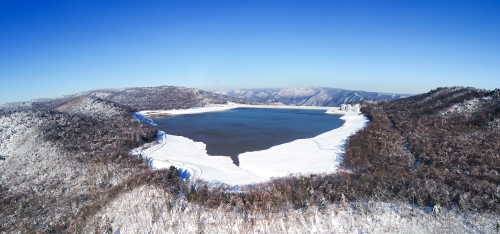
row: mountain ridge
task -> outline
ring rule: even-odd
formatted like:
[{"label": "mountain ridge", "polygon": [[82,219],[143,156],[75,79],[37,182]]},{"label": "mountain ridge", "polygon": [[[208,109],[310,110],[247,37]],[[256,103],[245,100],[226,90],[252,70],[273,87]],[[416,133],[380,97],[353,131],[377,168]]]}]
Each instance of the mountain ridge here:
[{"label": "mountain ridge", "polygon": [[277,88],[237,89],[222,89],[212,91],[216,93],[258,102],[271,103],[280,103],[286,105],[322,106],[339,106],[346,103],[363,101],[364,100],[393,100],[410,96],[414,96],[411,94],[397,94],[377,92],[371,92],[356,90],[351,90],[336,88],[323,87],[311,86],[313,87],[291,88]]},{"label": "mountain ridge", "polygon": [[228,101],[243,104],[257,104],[253,101],[250,101],[235,97],[231,97],[195,88],[189,88],[173,86],[159,86],[157,87],[138,87],[110,89],[99,89],[51,98],[34,99],[30,101],[8,103],[0,105],[0,114],[14,111],[31,110],[52,110],[64,105],[77,99],[85,97],[92,98],[96,98],[130,107],[134,110],[156,110],[179,109],[187,109],[192,107],[209,105],[210,104],[226,104]]}]

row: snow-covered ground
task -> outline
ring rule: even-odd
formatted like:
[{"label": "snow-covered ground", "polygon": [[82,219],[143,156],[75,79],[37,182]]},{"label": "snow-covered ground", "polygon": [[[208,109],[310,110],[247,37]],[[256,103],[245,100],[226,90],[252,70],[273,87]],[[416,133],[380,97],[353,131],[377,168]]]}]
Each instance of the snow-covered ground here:
[{"label": "snow-covered ground", "polygon": [[239,155],[240,168],[251,172],[259,176],[268,178],[273,177],[285,176],[291,173],[299,173],[303,174],[312,173],[331,173],[337,171],[341,159],[340,155],[344,152],[343,143],[347,138],[358,130],[364,127],[368,120],[364,116],[357,114],[345,115],[340,118],[346,121],[341,127],[308,139],[300,139],[287,143],[272,147],[266,150],[250,152],[246,152]]},{"label": "snow-covered ground", "polygon": [[296,106],[274,105],[252,105],[233,103],[229,102],[228,104],[224,104],[201,107],[187,109],[173,110],[146,110],[138,112],[139,114],[147,117],[150,116],[162,116],[175,115],[192,114],[196,114],[210,112],[223,111],[236,108],[268,108],[291,109],[299,109],[322,110],[335,110],[339,108],[333,107],[309,106]]},{"label": "snow-covered ground", "polygon": [[[167,168],[172,165],[188,171],[193,178],[209,181],[216,181],[233,185],[239,185],[262,182],[274,177],[285,176],[291,173],[331,173],[336,171],[340,162],[344,143],[347,138],[358,130],[364,127],[367,122],[367,118],[357,113],[349,113],[340,118],[346,121],[341,127],[308,139],[301,139],[272,147],[266,150],[243,153],[239,155],[240,167],[234,165],[230,157],[226,156],[211,156],[207,154],[206,145],[202,142],[196,142],[185,137],[170,135],[160,132],[158,144],[145,148],[139,148],[131,152],[136,155],[141,155],[150,159],[152,167],[156,169]],[[190,114],[224,110],[241,107],[249,108],[250,107],[260,108],[264,106],[256,106],[233,104],[183,110],[161,111],[161,113],[178,114]],[[146,116],[152,112],[139,112]],[[310,109],[315,107],[292,107]],[[330,109],[323,107],[318,107],[322,109]],[[153,115],[159,114],[157,110]],[[267,106],[271,108],[276,106]]]},{"label": "snow-covered ground", "polygon": [[216,105],[204,107],[192,108],[188,109],[172,110],[147,110],[138,112],[138,113],[147,117],[148,116],[159,116],[172,115],[193,114],[203,113],[210,112],[223,111],[239,107],[239,105],[237,104],[229,103],[231,104],[221,105]]},{"label": "snow-covered ground", "polygon": [[155,169],[167,168],[173,165],[180,169],[187,170],[190,174],[192,179],[202,179],[208,181],[221,182],[234,185],[239,184],[246,184],[262,182],[267,180],[267,178],[257,176],[250,172],[243,170],[234,164],[230,157],[226,156],[211,156],[207,154],[206,145],[202,142],[196,142],[186,137],[170,135],[160,132],[158,139],[159,144],[143,149],[136,149],[131,154],[141,155],[150,159],[151,167]]}]

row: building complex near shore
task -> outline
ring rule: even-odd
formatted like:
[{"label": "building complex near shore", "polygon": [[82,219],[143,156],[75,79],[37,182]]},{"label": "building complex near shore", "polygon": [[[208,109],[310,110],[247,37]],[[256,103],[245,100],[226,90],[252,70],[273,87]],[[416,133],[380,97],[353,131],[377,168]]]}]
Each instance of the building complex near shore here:
[{"label": "building complex near shore", "polygon": [[337,107],[333,108],[327,110],[326,113],[331,114],[359,114],[360,112],[361,105],[359,104],[352,105],[350,104],[341,104],[340,108]]}]

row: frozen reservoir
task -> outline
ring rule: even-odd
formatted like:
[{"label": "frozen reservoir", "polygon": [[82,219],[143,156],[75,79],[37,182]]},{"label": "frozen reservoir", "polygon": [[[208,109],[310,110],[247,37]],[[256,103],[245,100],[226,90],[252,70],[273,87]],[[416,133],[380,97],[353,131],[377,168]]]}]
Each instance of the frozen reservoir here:
[{"label": "frozen reservoir", "polygon": [[291,109],[270,109],[248,108],[237,108],[219,112],[209,112],[196,114],[182,115],[176,115],[153,119],[158,124],[157,128],[163,131],[167,134],[187,137],[195,141],[205,143],[208,155],[221,156],[230,156],[235,164],[238,165],[238,155],[245,152],[265,150],[275,146],[299,139],[312,138],[325,132],[338,128],[343,125],[345,121],[340,119],[341,115],[335,115],[325,114],[325,110]]}]

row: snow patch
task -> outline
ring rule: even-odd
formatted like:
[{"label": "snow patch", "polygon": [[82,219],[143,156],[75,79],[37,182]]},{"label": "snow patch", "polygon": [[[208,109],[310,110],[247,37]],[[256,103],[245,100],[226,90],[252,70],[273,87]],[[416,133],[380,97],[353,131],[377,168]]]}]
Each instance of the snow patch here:
[{"label": "snow patch", "polygon": [[235,103],[229,103],[225,105],[214,105],[202,107],[197,107],[188,109],[172,110],[147,110],[138,112],[138,114],[142,115],[143,116],[164,116],[173,115],[192,114],[196,114],[210,112],[223,111],[236,108],[240,106],[239,105]]},{"label": "snow patch", "polygon": [[346,121],[341,127],[319,135],[313,138],[296,140],[291,142],[272,147],[266,150],[243,153],[239,155],[240,168],[251,172],[259,176],[267,178],[285,176],[291,173],[309,174],[310,173],[332,173],[337,171],[339,167],[340,158],[344,151],[343,146],[346,139],[355,132],[364,127],[368,121],[367,118],[361,115],[353,115],[351,116],[344,116],[340,118]]}]

